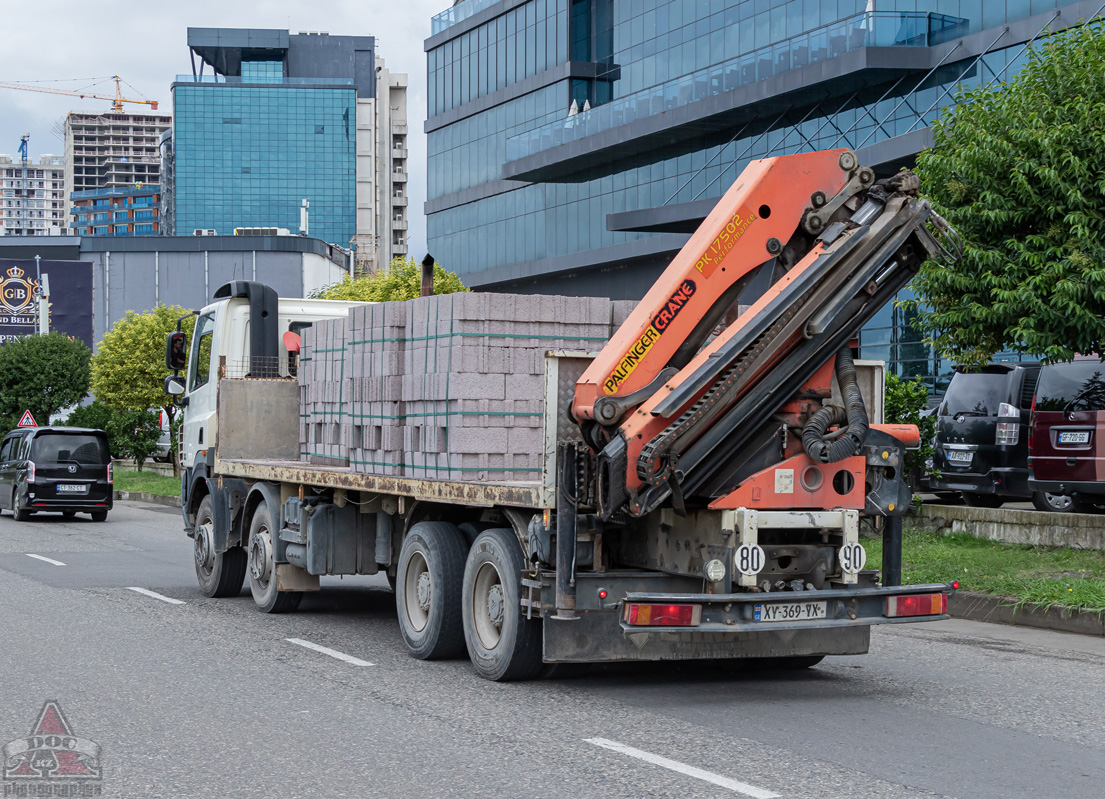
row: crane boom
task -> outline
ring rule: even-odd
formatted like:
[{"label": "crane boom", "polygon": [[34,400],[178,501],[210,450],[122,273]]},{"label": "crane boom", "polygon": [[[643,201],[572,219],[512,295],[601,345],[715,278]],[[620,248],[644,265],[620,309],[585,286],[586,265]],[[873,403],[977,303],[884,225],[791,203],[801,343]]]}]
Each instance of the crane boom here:
[{"label": "crane boom", "polygon": [[152,110],[158,110],[159,101],[153,100],[144,100],[124,98],[121,91],[119,76],[112,76],[116,87],[115,96],[110,96],[56,88],[35,86],[17,82],[0,82],[0,88],[7,88],[42,93],[46,93],[92,99],[99,99],[112,101],[112,111],[123,111],[122,103],[131,103],[149,105]]}]

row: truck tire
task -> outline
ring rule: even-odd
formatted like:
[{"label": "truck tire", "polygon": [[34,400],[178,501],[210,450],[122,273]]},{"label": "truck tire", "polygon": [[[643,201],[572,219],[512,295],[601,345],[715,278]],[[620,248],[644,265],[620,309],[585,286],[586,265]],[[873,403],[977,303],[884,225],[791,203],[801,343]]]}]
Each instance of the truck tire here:
[{"label": "truck tire", "polygon": [[411,656],[425,660],[455,658],[464,653],[464,634],[461,616],[460,599],[467,545],[463,535],[456,526],[445,522],[421,522],[412,526],[403,542],[398,563],[395,593],[400,630]]},{"label": "truck tire", "polygon": [[509,529],[497,528],[484,531],[476,539],[468,555],[464,573],[462,604],[465,640],[472,663],[481,677],[497,681],[533,679],[543,668],[541,625],[539,619],[526,619],[521,607],[521,577],[525,561],[514,532]]},{"label": "truck tire", "polygon": [[249,541],[248,559],[250,588],[256,605],[264,613],[282,613],[294,611],[300,604],[303,592],[281,591],[277,590],[276,567],[274,558],[273,543],[274,536],[270,512],[265,501],[257,506],[251,521]]},{"label": "truck tire", "polygon": [[222,598],[240,595],[246,573],[247,561],[245,550],[239,547],[233,547],[222,553],[215,553],[211,548],[212,541],[209,531],[202,528],[213,523],[212,501],[209,495],[202,499],[196,515],[196,526],[194,534],[194,547],[196,576],[202,593],[209,598]]}]

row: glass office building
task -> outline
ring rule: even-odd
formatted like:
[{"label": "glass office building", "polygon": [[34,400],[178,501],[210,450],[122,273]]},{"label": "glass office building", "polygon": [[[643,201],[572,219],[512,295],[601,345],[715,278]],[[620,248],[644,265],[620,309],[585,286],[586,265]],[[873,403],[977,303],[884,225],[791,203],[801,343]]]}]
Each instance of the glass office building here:
[{"label": "glass office building", "polygon": [[[956,88],[985,86],[1007,78],[1024,62],[1024,46],[1044,33],[1098,14],[1100,4],[1034,0],[543,0],[463,0],[435,17],[426,43],[428,78],[428,238],[434,256],[475,288],[598,294],[629,299],[640,297],[750,160],[768,156],[847,146],[880,174],[891,174],[931,143],[930,123],[953,99]],[[934,375],[948,369],[923,345],[906,309],[887,307],[863,334],[862,356],[888,360],[906,374]]]},{"label": "glass office building", "polygon": [[273,227],[299,231],[301,200],[309,200],[309,235],[348,247],[357,231],[357,101],[375,96],[375,58],[373,37],[290,35],[285,30],[191,29],[187,33],[195,70],[192,75],[179,75],[173,85],[174,117],[171,152],[172,194],[166,207],[171,208],[173,229],[177,235],[189,235],[198,230],[230,235],[239,227]]}]

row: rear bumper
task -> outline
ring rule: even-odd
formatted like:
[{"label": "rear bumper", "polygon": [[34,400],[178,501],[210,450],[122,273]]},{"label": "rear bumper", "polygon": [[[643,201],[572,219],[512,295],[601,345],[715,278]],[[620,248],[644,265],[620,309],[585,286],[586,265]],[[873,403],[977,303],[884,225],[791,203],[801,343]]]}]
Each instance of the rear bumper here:
[{"label": "rear bumper", "polygon": [[[51,496],[38,496],[42,492],[38,490],[32,490],[32,486],[28,485],[26,491],[26,506],[28,510],[39,511],[62,511],[89,512],[110,510],[113,506],[113,491],[108,490],[105,497],[99,490],[93,493],[102,495],[65,497]],[[52,488],[48,493],[53,493]]]},{"label": "rear bumper", "polygon": [[1030,497],[1032,492],[1028,484],[1028,470],[1013,468],[995,468],[984,474],[970,473],[953,473],[943,470],[939,478],[930,477],[929,483],[932,491],[959,491],[982,494],[993,494],[1005,496]]},{"label": "rear bumper", "polygon": [[1058,481],[1029,479],[1029,485],[1032,491],[1038,491],[1056,494],[1075,494],[1101,496],[1105,495],[1105,482],[1099,481],[1088,481],[1066,480]]}]

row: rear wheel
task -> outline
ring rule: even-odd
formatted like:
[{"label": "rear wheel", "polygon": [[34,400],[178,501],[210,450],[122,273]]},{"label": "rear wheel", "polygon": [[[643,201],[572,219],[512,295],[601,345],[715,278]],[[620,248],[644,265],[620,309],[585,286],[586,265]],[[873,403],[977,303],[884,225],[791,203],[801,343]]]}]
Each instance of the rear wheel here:
[{"label": "rear wheel", "polygon": [[464,576],[462,603],[465,639],[471,660],[479,675],[493,681],[535,678],[542,670],[542,642],[540,620],[524,618],[521,607],[521,577],[525,561],[514,532],[509,529],[497,528],[484,531],[476,539],[468,555]]},{"label": "rear wheel", "polygon": [[210,496],[204,496],[197,512],[194,533],[194,549],[196,574],[202,593],[209,598],[224,598],[240,594],[245,576],[247,563],[246,552],[240,547],[234,547],[221,554],[214,551],[212,502]]},{"label": "rear wheel", "polygon": [[1037,510],[1048,512],[1067,513],[1075,509],[1075,504],[1069,495],[1057,494],[1041,491],[1035,491],[1032,496],[1032,503]]},{"label": "rear wheel", "polygon": [[93,522],[105,522],[108,516],[108,512],[105,510],[103,511],[94,511],[90,513],[91,518]]},{"label": "rear wheel", "polygon": [[273,528],[270,511],[266,503],[262,502],[255,511],[251,522],[248,557],[250,587],[255,603],[261,611],[268,613],[283,613],[293,611],[298,607],[302,599],[302,592],[286,591],[278,591],[273,545]]},{"label": "rear wheel", "polygon": [[421,522],[412,526],[403,543],[398,564],[395,592],[400,630],[409,651],[414,657],[427,660],[459,657],[465,650],[465,637],[462,623],[460,601],[467,546],[464,536],[456,526],[446,522]]},{"label": "rear wheel", "polygon": [[13,516],[15,520],[20,522],[29,520],[32,512],[26,509],[18,487],[13,491],[12,500],[12,504]]},{"label": "rear wheel", "polygon": [[1005,500],[1002,496],[991,494],[984,494],[968,492],[964,492],[963,497],[965,502],[968,506],[984,508],[996,508],[1001,507]]}]

